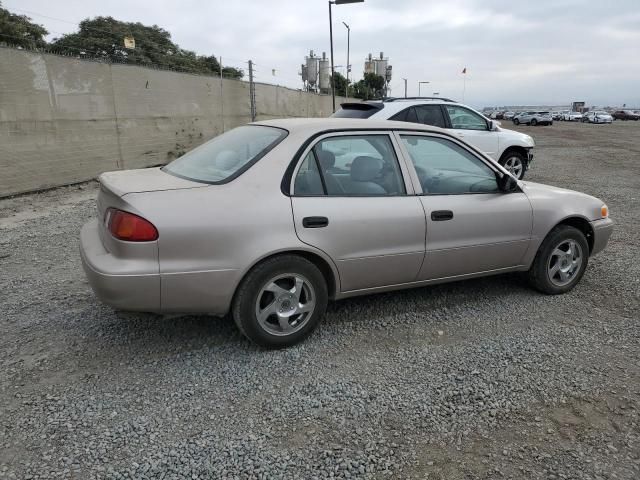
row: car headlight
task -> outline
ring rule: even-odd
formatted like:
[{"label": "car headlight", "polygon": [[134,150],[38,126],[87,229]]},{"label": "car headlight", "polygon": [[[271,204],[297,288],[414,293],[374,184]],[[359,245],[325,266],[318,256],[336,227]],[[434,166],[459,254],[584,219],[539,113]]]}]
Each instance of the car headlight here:
[{"label": "car headlight", "polygon": [[609,213],[608,206],[605,204],[604,203],[601,207],[601,218],[605,219],[606,218],[608,217]]}]

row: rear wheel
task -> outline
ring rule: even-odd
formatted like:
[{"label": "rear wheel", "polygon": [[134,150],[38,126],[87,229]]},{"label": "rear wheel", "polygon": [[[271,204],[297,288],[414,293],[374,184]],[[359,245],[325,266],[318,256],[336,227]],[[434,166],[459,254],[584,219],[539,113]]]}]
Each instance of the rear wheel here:
[{"label": "rear wheel", "polygon": [[319,323],[326,309],[328,298],[327,284],[323,275],[313,263],[297,255],[282,255],[265,261],[249,272],[239,287],[233,302],[232,313],[237,326],[244,335],[258,345],[270,348],[280,348],[294,345],[310,335]]},{"label": "rear wheel", "polygon": [[500,162],[513,176],[520,180],[524,177],[526,161],[524,155],[519,152],[515,151],[507,151]]},{"label": "rear wheel", "polygon": [[582,277],[588,264],[589,249],[587,241],[583,233],[576,228],[566,225],[558,225],[547,236],[540,247],[529,272],[529,280],[532,286],[543,293],[552,294],[561,294],[572,290]]},{"label": "rear wheel", "polygon": [[532,119],[530,123],[531,126],[536,126],[538,122],[537,121],[536,119]]},{"label": "rear wheel", "polygon": [[515,118],[514,120],[513,118],[513,122],[515,125],[519,125],[520,123],[519,119]]}]

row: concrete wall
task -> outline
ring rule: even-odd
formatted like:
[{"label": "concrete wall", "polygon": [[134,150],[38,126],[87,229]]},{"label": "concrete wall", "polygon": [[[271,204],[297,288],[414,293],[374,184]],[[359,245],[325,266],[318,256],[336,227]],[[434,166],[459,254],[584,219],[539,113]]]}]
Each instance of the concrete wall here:
[{"label": "concrete wall", "polygon": [[[247,82],[214,78],[117,64],[113,65],[0,47],[0,197],[50,187],[91,179],[104,171],[145,167],[165,163],[223,131],[250,121],[249,86]],[[331,97],[314,94],[266,84],[256,84],[257,120],[281,117],[328,116],[331,112]]]}]

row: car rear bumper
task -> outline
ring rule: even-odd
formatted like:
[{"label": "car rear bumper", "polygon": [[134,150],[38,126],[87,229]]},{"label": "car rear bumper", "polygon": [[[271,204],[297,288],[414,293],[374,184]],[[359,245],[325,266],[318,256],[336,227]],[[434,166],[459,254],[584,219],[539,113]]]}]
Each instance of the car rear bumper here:
[{"label": "car rear bumper", "polygon": [[106,304],[118,310],[160,313],[206,313],[220,316],[226,314],[229,310],[235,289],[240,279],[241,272],[237,269],[225,268],[226,269],[167,272],[160,273],[158,258],[119,258],[106,250],[100,237],[98,220],[92,220],[83,226],[80,235],[80,250],[82,263],[87,279],[97,297]]},{"label": "car rear bumper", "polygon": [[116,257],[106,250],[100,238],[98,220],[92,220],[82,227],[80,235],[80,250],[83,267],[87,278],[95,294],[105,303],[119,310],[154,312],[159,313],[161,309],[160,296],[160,278],[157,260],[153,263],[149,261],[147,271],[141,270],[139,263],[136,263],[136,271],[128,271],[128,265],[132,263]]},{"label": "car rear bumper", "polygon": [[614,223],[610,218],[606,218],[590,222],[594,233],[593,243],[593,247],[590,255],[595,255],[601,251],[605,248],[612,233]]}]

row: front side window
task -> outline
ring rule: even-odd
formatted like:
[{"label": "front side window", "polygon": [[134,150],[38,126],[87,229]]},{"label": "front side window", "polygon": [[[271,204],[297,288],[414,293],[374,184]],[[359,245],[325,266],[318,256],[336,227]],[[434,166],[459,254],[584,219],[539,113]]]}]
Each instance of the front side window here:
[{"label": "front side window", "polygon": [[479,130],[488,130],[487,122],[484,117],[466,108],[453,105],[445,105],[450,118],[452,128],[456,129]]},{"label": "front side window", "polygon": [[458,194],[481,193],[495,193],[499,192],[495,173],[486,164],[472,154],[453,142],[442,138],[410,135],[400,135],[409,154],[425,194]]},{"label": "front side window", "polygon": [[[395,151],[388,135],[351,135],[330,137],[321,140],[313,147],[312,152],[319,170],[325,194],[332,196],[379,196],[402,195],[406,193]],[[306,176],[312,168],[307,167],[311,162],[308,155],[300,166],[294,186],[294,194],[299,195],[309,194],[304,190],[302,179],[298,182],[299,177]]]},{"label": "front side window", "polygon": [[222,183],[236,177],[269,151],[288,134],[285,130],[273,127],[254,125],[249,125],[236,128],[214,138],[165,166],[163,170],[176,176],[204,183]]}]

